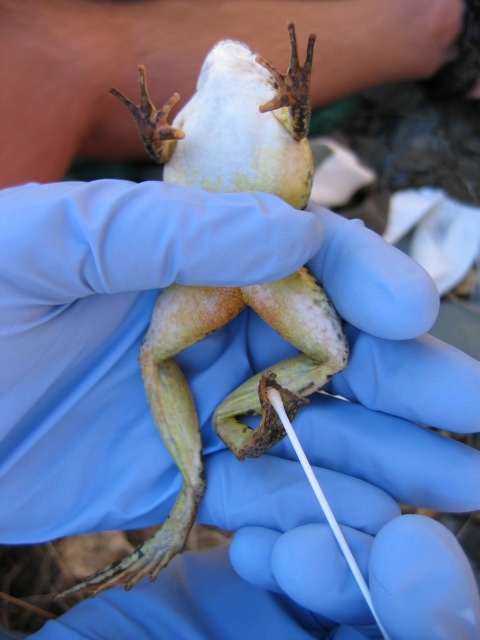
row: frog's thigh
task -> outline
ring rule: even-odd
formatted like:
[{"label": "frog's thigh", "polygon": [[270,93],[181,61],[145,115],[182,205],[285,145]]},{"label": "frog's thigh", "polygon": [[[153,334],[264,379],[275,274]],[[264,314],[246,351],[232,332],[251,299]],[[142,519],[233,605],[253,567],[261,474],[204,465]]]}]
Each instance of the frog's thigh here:
[{"label": "frog's thigh", "polygon": [[[303,353],[321,366],[318,370],[317,388],[321,386],[334,374],[345,367],[348,356],[348,345],[342,329],[341,321],[323,289],[304,267],[296,272],[280,280],[261,285],[256,285],[242,288],[245,301],[272,327]],[[280,384],[287,385],[283,382],[279,379]]]},{"label": "frog's thigh", "polygon": [[245,305],[242,294],[240,289],[235,287],[217,287],[185,286],[173,284],[159,294],[153,310],[151,321],[140,350],[140,357],[145,353],[159,362],[173,356],[188,346],[198,341],[212,331],[222,326],[234,318]]}]

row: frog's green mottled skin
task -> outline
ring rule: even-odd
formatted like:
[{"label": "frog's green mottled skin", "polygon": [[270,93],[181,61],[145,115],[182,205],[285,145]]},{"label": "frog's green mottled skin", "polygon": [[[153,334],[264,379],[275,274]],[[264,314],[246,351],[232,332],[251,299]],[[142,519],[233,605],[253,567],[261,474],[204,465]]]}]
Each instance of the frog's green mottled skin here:
[{"label": "frog's green mottled skin", "polygon": [[[155,576],[184,546],[205,488],[199,429],[194,404],[184,376],[172,356],[231,320],[248,304],[270,325],[300,350],[301,354],[272,366],[282,384],[294,393],[287,398],[311,394],[347,364],[348,349],[339,318],[323,290],[306,269],[302,268],[288,277],[271,283],[237,288],[196,287],[173,284],[159,295],[139,356],[146,393],[155,423],[166,446],[182,475],[183,485],[167,520],[156,533],[126,558],[96,573],[70,591],[81,589],[96,593],[121,582],[128,589],[145,575]],[[312,170],[312,154],[306,137],[310,115],[309,85],[314,38],[310,35],[305,66],[299,66],[294,26],[289,24],[291,55],[289,69],[284,76],[240,42],[222,41],[208,55],[201,72],[196,93],[170,126],[166,121],[170,109],[178,99],[177,94],[158,112],[148,97],[144,67],[140,66],[141,103],[137,106],[117,91],[111,90],[132,112],[147,150],[156,161],[165,163],[164,179],[173,183],[221,191],[261,190],[275,193],[297,208],[305,207],[310,193]],[[265,420],[265,407],[257,392],[260,373],[229,395],[216,410],[213,421],[214,430],[239,459],[259,456],[285,434],[272,414]],[[264,412],[261,429],[253,430],[241,423],[239,417],[246,414],[259,413]],[[293,400],[292,416],[300,402]]]}]

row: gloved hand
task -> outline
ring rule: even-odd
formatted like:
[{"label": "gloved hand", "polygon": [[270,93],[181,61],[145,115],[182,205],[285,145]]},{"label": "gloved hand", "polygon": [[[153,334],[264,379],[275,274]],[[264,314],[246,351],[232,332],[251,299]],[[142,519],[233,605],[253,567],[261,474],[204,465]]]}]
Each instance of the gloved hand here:
[{"label": "gloved hand", "polygon": [[[279,277],[298,267],[318,250],[324,233],[317,214],[295,211],[271,195],[217,195],[155,182],[138,185],[116,181],[101,181],[88,184],[70,183],[17,187],[0,192],[1,231],[0,242],[2,316],[0,398],[1,431],[0,502],[5,507],[0,540],[5,543],[30,543],[82,531],[144,526],[163,520],[178,489],[177,474],[153,424],[145,399],[137,358],[138,347],[147,325],[158,289],[175,281],[191,284],[245,284]],[[243,313],[236,321],[181,354],[178,358],[191,384],[204,433],[206,455],[223,448],[208,422],[220,399],[252,373],[251,359],[264,343],[260,330],[246,331],[255,314]],[[436,310],[436,298],[431,294],[417,304],[410,323],[422,329]],[[417,267],[411,270],[426,290],[431,283]],[[257,335],[262,339],[246,348],[244,336]],[[239,467],[229,453],[228,466]],[[267,348],[267,354],[276,361],[276,352]]]},{"label": "gloved hand", "polygon": [[[205,552],[184,554],[175,558],[153,584],[144,579],[129,592],[116,588],[82,602],[55,621],[50,621],[32,637],[36,640],[93,640],[114,638],[120,640],[153,640],[157,638],[174,638],[178,640],[228,640],[276,638],[283,640],[317,638],[334,640],[356,640],[381,637],[375,625],[357,627],[335,623],[298,605],[281,592],[259,588],[241,579],[230,567],[226,548]],[[452,535],[434,520],[420,516],[400,516],[385,526],[373,541],[363,534],[369,542],[362,541],[359,532],[344,530],[357,555],[371,545],[370,568],[370,586],[377,611],[393,640],[465,640],[478,638],[478,597],[467,561]],[[279,541],[274,550],[273,559],[279,556],[278,571],[291,565],[289,575],[283,574],[284,582],[296,596],[308,597],[316,610],[319,602],[329,603],[331,612],[335,609],[343,619],[351,617],[350,607],[360,619],[360,597],[331,537],[320,525],[311,524],[293,531],[291,544],[278,532]],[[292,554],[289,562],[283,557],[284,551]]]},{"label": "gloved hand", "polygon": [[[301,413],[296,424],[312,438],[306,449],[315,464],[326,455],[325,465],[340,471],[317,470],[338,519],[343,524],[372,537],[400,513],[394,498],[442,508],[479,508],[473,487],[478,480],[479,460],[475,452],[417,427],[407,420],[419,420],[454,429],[473,430],[479,421],[475,393],[480,375],[477,363],[430,339],[408,340],[430,327],[439,301],[426,273],[360,225],[343,221],[322,209],[315,209],[317,220],[308,213],[294,212],[271,196],[216,196],[154,183],[136,186],[113,181],[88,185],[50,185],[8,190],[0,194],[5,282],[2,340],[2,444],[0,498],[5,506],[1,533],[4,542],[31,542],[85,530],[142,526],[160,521],[167,513],[178,487],[177,475],[155,431],[144,399],[135,355],[157,293],[140,289],[164,286],[172,280],[200,284],[240,284],[278,277],[300,265],[316,248],[319,239],[318,218],[324,224],[326,240],[310,264],[345,317],[363,331],[351,328],[352,358],[345,372],[335,377],[331,387],[358,402],[352,405],[336,399],[331,440],[324,440],[323,414],[331,399],[321,396]],[[265,532],[302,531],[301,526],[323,520],[297,463],[293,461],[288,444],[280,444],[271,455],[239,465],[222,447],[210,428],[203,429],[209,486],[200,511],[201,519],[229,529],[255,525],[255,537],[261,542]],[[208,424],[212,411],[225,394],[254,371],[284,356],[291,348],[248,311],[230,325],[182,353],[178,358],[191,383],[202,427]],[[351,428],[348,442],[334,436],[355,415],[350,411],[361,411],[374,430]],[[263,570],[248,579],[272,586],[270,556],[264,555]],[[235,566],[243,574],[242,537],[253,531],[248,528],[237,537]],[[233,218],[240,210],[246,217],[230,231],[220,214]],[[219,267],[226,254],[232,261],[222,281]],[[445,472],[444,464],[457,469],[460,480]],[[384,435],[387,421],[393,444]],[[402,459],[397,452],[399,446],[409,454]],[[289,218],[276,229],[272,219],[283,220]],[[437,466],[431,448],[442,460]],[[95,630],[95,620],[88,618],[88,625]],[[225,214],[227,201],[234,211]],[[428,465],[420,458],[428,452]]]},{"label": "gloved hand", "polygon": [[[137,358],[139,344],[146,329],[158,289],[176,282],[203,285],[233,285],[278,278],[297,268],[319,248],[324,232],[317,216],[307,212],[296,212],[296,225],[291,224],[292,208],[270,195],[216,195],[156,182],[141,184],[107,180],[88,184],[70,183],[16,187],[0,192],[0,298],[2,302],[0,345],[0,452],[0,502],[4,507],[0,538],[5,543],[26,543],[53,538],[71,532],[161,522],[168,510],[167,502],[177,491],[177,474],[153,424],[145,399]],[[231,380],[216,380],[210,376],[206,402],[198,398],[202,426],[230,388]],[[208,371],[237,331],[231,328],[211,340],[196,369]],[[236,369],[235,353],[240,351],[240,370],[249,367],[240,335],[228,368]]]},{"label": "gloved hand", "polygon": [[[398,502],[444,511],[477,511],[480,501],[475,489],[480,478],[479,452],[418,425],[425,424],[461,433],[479,431],[480,411],[477,401],[480,377],[480,363],[454,348],[426,335],[410,340],[402,340],[410,330],[414,336],[413,307],[424,294],[422,279],[415,281],[415,268],[406,274],[395,251],[354,223],[346,223],[325,210],[320,215],[326,231],[326,242],[310,264],[344,317],[358,326],[346,326],[351,349],[348,367],[332,379],[327,391],[348,398],[351,402],[324,395],[316,396],[296,417],[294,426],[322,485],[328,488],[325,469],[362,479],[392,495]],[[438,640],[478,638],[480,631],[480,604],[477,587],[465,556],[452,535],[437,522],[418,516],[399,516],[377,529],[374,536],[365,534],[367,528],[344,526],[344,533],[369,584],[375,609],[391,637],[400,640]],[[279,520],[271,527],[240,527],[230,546],[230,558],[237,572],[254,585],[285,594],[323,620],[333,621],[330,637],[340,640],[382,637],[328,526],[306,518],[297,525]],[[257,319],[251,319],[250,334],[256,341],[254,368],[270,366],[270,355],[263,345],[287,358],[293,349]],[[296,459],[289,443],[285,440],[270,453],[291,461]],[[340,496],[326,492],[339,521],[348,524],[337,502]],[[406,305],[401,312],[398,299],[394,309],[395,284]],[[365,300],[378,301],[379,316],[372,316],[372,304]],[[413,286],[408,300],[404,293],[409,281]],[[373,502],[365,495],[362,509]],[[312,501],[311,512],[321,509]],[[385,325],[376,327],[376,318]],[[388,340],[388,332],[398,340]]]}]

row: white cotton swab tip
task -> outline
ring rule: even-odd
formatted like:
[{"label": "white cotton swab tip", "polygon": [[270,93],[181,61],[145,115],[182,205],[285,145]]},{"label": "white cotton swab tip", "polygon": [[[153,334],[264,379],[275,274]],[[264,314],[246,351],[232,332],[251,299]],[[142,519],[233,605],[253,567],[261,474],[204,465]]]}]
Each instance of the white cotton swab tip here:
[{"label": "white cotton swab tip", "polygon": [[356,561],[341,530],[309,462],[286,413],[284,407],[279,391],[272,387],[267,387],[266,392],[269,401],[279,417],[291,442],[297,456],[307,477],[328,522],[346,560],[371,612],[385,640],[390,640],[390,638],[378,617],[374,608],[370,592]]}]

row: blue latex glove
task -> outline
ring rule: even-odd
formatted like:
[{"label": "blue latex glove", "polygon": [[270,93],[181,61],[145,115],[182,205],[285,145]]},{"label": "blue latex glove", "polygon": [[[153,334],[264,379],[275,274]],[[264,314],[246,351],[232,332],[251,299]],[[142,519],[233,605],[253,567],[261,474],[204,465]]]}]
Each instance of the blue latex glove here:
[{"label": "blue latex glove", "polygon": [[[229,565],[226,548],[213,551],[177,556],[152,584],[143,579],[130,593],[118,588],[102,593],[96,598],[84,601],[56,620],[48,623],[32,637],[36,640],[93,640],[113,638],[117,640],[150,640],[168,638],[179,640],[229,640],[277,638],[281,640],[304,640],[315,638],[342,640],[357,640],[380,637],[375,626],[358,628],[334,623],[299,606],[285,595],[254,586],[238,577]],[[467,562],[453,536],[439,524],[421,516],[402,516],[393,520],[382,529],[373,542],[370,559],[370,585],[378,613],[390,631],[392,640],[478,639],[478,606],[475,587]],[[290,545],[286,534],[281,535],[273,556],[291,552],[290,564],[300,561],[295,579],[292,568],[284,581],[302,600],[309,593],[311,602],[328,601],[344,616],[349,607],[359,609],[358,594],[329,534],[318,525],[306,525],[300,537],[298,528],[292,532],[298,539]],[[358,533],[347,537],[356,552],[361,551],[362,544],[354,545]],[[278,571],[287,564],[284,559],[277,567]],[[433,573],[440,581],[440,585],[432,579]],[[305,551],[296,543],[307,544]]]},{"label": "blue latex glove", "polygon": [[[454,429],[473,430],[479,423],[474,391],[480,379],[479,364],[432,340],[405,340],[423,332],[433,322],[439,303],[434,289],[425,272],[360,225],[343,221],[321,208],[314,214],[294,212],[271,196],[216,196],[156,183],[136,186],[113,181],[88,185],[53,185],[6,190],[0,194],[4,273],[2,352],[2,415],[7,418],[2,427],[0,498],[5,514],[0,531],[4,542],[31,542],[79,531],[149,525],[164,518],[179,487],[179,479],[155,431],[144,398],[135,355],[157,293],[139,290],[167,285],[171,280],[201,284],[241,284],[281,276],[314,254],[322,234],[318,219],[325,228],[325,241],[311,265],[344,315],[363,332],[351,328],[352,358],[346,371],[335,378],[332,387],[365,405],[337,401],[339,426],[351,420],[350,409],[363,411],[377,431],[351,429],[352,446],[333,437],[331,454],[322,448],[331,445],[317,426],[330,399],[321,396],[298,417],[310,435],[309,454],[332,456],[331,470],[317,470],[339,521],[369,537],[377,533],[400,514],[393,496],[408,501],[424,500],[425,506],[451,504],[460,510],[479,507],[473,491],[480,469],[477,453],[423,430],[404,419],[437,422]],[[303,526],[323,520],[288,445],[279,445],[273,455],[239,465],[223,448],[208,425],[212,411],[225,394],[257,368],[283,357],[291,348],[248,311],[231,324],[178,356],[193,390],[203,431],[209,486],[199,514],[203,521],[234,529],[254,524],[243,535],[302,531]],[[287,585],[271,581],[270,555],[262,565],[267,571],[247,578],[288,592]],[[83,619],[94,637],[110,637],[96,632],[107,596],[96,601],[98,617]],[[458,468],[462,479],[455,494],[442,464]],[[398,436],[393,445],[377,433],[384,419]],[[416,454],[412,473],[410,459],[398,460],[396,445]],[[242,540],[239,533],[235,565],[242,574]],[[433,447],[440,460],[428,452],[428,465],[418,460]],[[420,400],[408,392],[424,385]],[[397,463],[392,470],[383,460],[385,455]],[[230,260],[223,273],[220,268],[226,254]],[[339,591],[339,607],[349,599]],[[460,398],[449,412],[449,398]],[[225,214],[233,220],[231,229],[224,221]],[[427,624],[433,614],[427,609],[424,613]],[[382,383],[396,387],[393,394]]]},{"label": "blue latex glove", "polygon": [[[0,504],[4,505],[0,541],[10,544],[50,539],[71,532],[160,522],[167,515],[168,501],[178,489],[178,476],[153,424],[145,399],[137,358],[138,347],[147,326],[158,288],[176,282],[203,285],[236,285],[280,277],[292,271],[313,255],[322,242],[323,230],[317,216],[307,212],[294,212],[296,224],[291,225],[292,208],[270,195],[216,195],[155,182],[138,185],[117,181],[101,181],[89,184],[71,183],[17,187],[0,191],[0,298],[2,306],[0,341]],[[206,379],[209,397],[198,405],[203,425],[214,408],[248,366],[242,336],[238,336],[239,370],[234,375],[235,351],[230,355],[232,374],[224,380]],[[197,368],[200,374],[214,364],[237,330],[231,328],[210,340]]]}]

